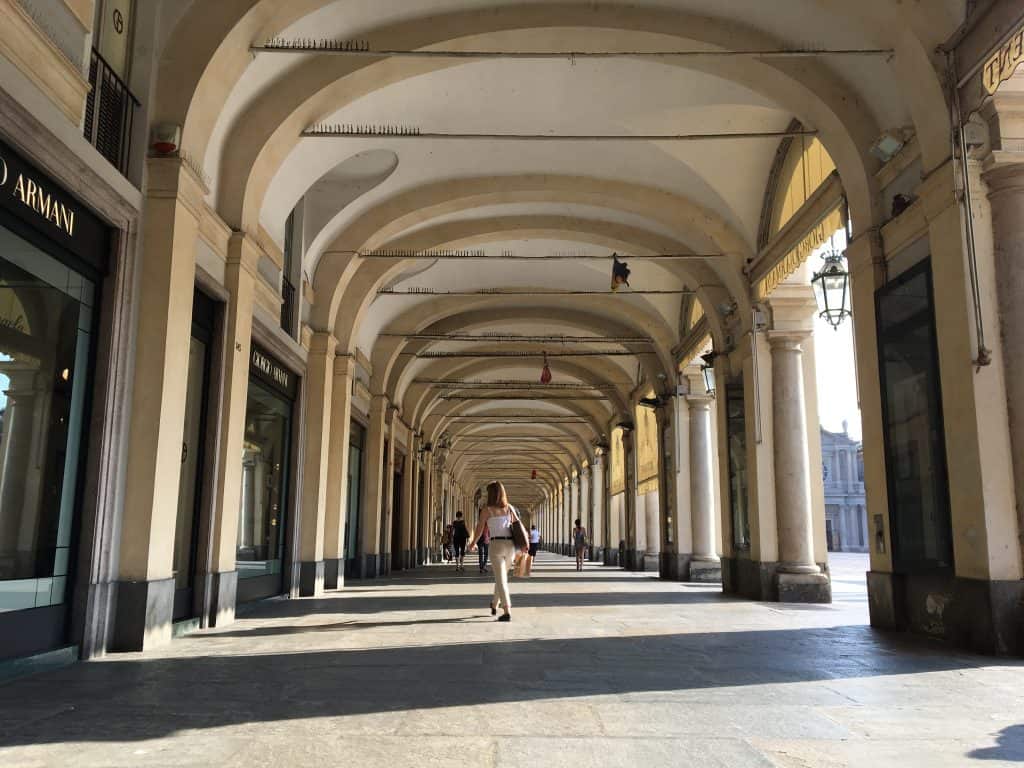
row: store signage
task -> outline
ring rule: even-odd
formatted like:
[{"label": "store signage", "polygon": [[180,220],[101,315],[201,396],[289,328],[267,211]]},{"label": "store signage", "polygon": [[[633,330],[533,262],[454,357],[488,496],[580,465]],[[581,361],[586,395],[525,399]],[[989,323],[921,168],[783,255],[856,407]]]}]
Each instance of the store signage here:
[{"label": "store signage", "polygon": [[998,49],[986,62],[982,71],[982,75],[985,91],[990,95],[994,94],[1002,82],[1010,78],[1014,73],[1017,67],[1024,59],[1024,24],[1022,24],[1005,44]]},{"label": "store signage", "polygon": [[6,145],[0,142],[0,208],[5,209],[40,233],[55,241],[104,272],[107,257],[109,231],[100,219],[87,210],[63,189]]},{"label": "store signage", "polygon": [[296,376],[257,344],[253,343],[251,347],[250,360],[250,374],[294,400],[296,393]]}]

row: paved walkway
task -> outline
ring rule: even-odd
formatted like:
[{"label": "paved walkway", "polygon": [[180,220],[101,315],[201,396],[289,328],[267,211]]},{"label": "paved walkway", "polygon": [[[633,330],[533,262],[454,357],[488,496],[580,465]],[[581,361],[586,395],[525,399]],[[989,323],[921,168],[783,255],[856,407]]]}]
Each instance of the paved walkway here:
[{"label": "paved walkway", "polygon": [[241,766],[357,766],[361,768],[423,766],[642,766],[773,766],[827,768],[842,766],[996,766],[1024,762],[1024,664],[961,654],[867,628],[862,556],[839,556],[833,560],[837,601],[832,607],[760,604],[724,598],[715,587],[675,584],[592,565],[578,575],[571,561],[545,554],[533,579],[513,583],[513,622],[498,624],[488,614],[489,579],[438,565],[398,579],[355,584],[342,593],[322,599],[271,602],[230,627],[181,639],[159,653],[122,655],[0,685],[0,767],[19,766]]}]

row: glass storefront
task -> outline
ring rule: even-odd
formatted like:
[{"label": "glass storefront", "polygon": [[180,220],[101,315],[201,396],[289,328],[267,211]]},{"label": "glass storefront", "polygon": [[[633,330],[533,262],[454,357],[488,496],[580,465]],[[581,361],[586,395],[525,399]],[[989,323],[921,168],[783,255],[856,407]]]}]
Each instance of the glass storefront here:
[{"label": "glass storefront", "polygon": [[0,227],[0,613],[59,607],[62,614],[69,592],[83,427],[85,420],[96,295],[95,284],[11,231]]},{"label": "glass storefront", "polygon": [[215,309],[215,303],[197,290],[193,302],[193,318],[187,377],[186,408],[182,444],[181,467],[173,563],[175,590],[174,619],[179,620],[193,616],[195,612],[193,596],[198,531],[199,509],[202,502],[202,483],[204,476],[203,455],[211,347]]},{"label": "glass storefront", "polygon": [[291,478],[291,442],[295,376],[253,344],[242,460],[242,482],[236,558],[239,582],[238,598],[241,602],[279,594],[284,591],[284,572],[287,520]]},{"label": "glass storefront", "polygon": [[877,291],[876,304],[885,432],[886,462],[894,565],[899,571],[919,567],[952,567],[952,538],[936,339],[935,335],[930,262],[925,261]]}]

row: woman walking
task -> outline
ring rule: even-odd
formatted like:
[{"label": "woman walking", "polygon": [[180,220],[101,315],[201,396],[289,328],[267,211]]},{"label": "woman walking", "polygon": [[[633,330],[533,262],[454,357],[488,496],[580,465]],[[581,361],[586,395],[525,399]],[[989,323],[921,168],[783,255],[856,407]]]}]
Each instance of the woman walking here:
[{"label": "woman walking", "polygon": [[487,485],[487,501],[481,512],[478,524],[471,540],[473,549],[486,530],[490,539],[490,555],[495,581],[494,595],[490,604],[491,614],[496,615],[498,606],[502,608],[503,614],[497,621],[511,621],[511,606],[508,575],[517,549],[513,537],[513,527],[522,525],[515,509],[508,502],[506,490],[500,482],[495,481]]},{"label": "woman walking", "polygon": [[573,539],[576,561],[576,571],[583,571],[583,562],[587,547],[587,530],[582,526],[581,519],[575,519],[575,527],[573,531]]}]

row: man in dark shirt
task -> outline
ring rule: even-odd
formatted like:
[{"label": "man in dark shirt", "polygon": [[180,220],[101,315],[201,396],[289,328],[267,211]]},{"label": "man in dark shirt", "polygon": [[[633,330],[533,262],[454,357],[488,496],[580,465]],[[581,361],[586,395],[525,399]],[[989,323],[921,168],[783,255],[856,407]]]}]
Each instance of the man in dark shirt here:
[{"label": "man in dark shirt", "polygon": [[452,532],[454,545],[456,566],[456,571],[464,571],[464,559],[467,545],[470,533],[464,521],[462,512],[457,512]]}]

